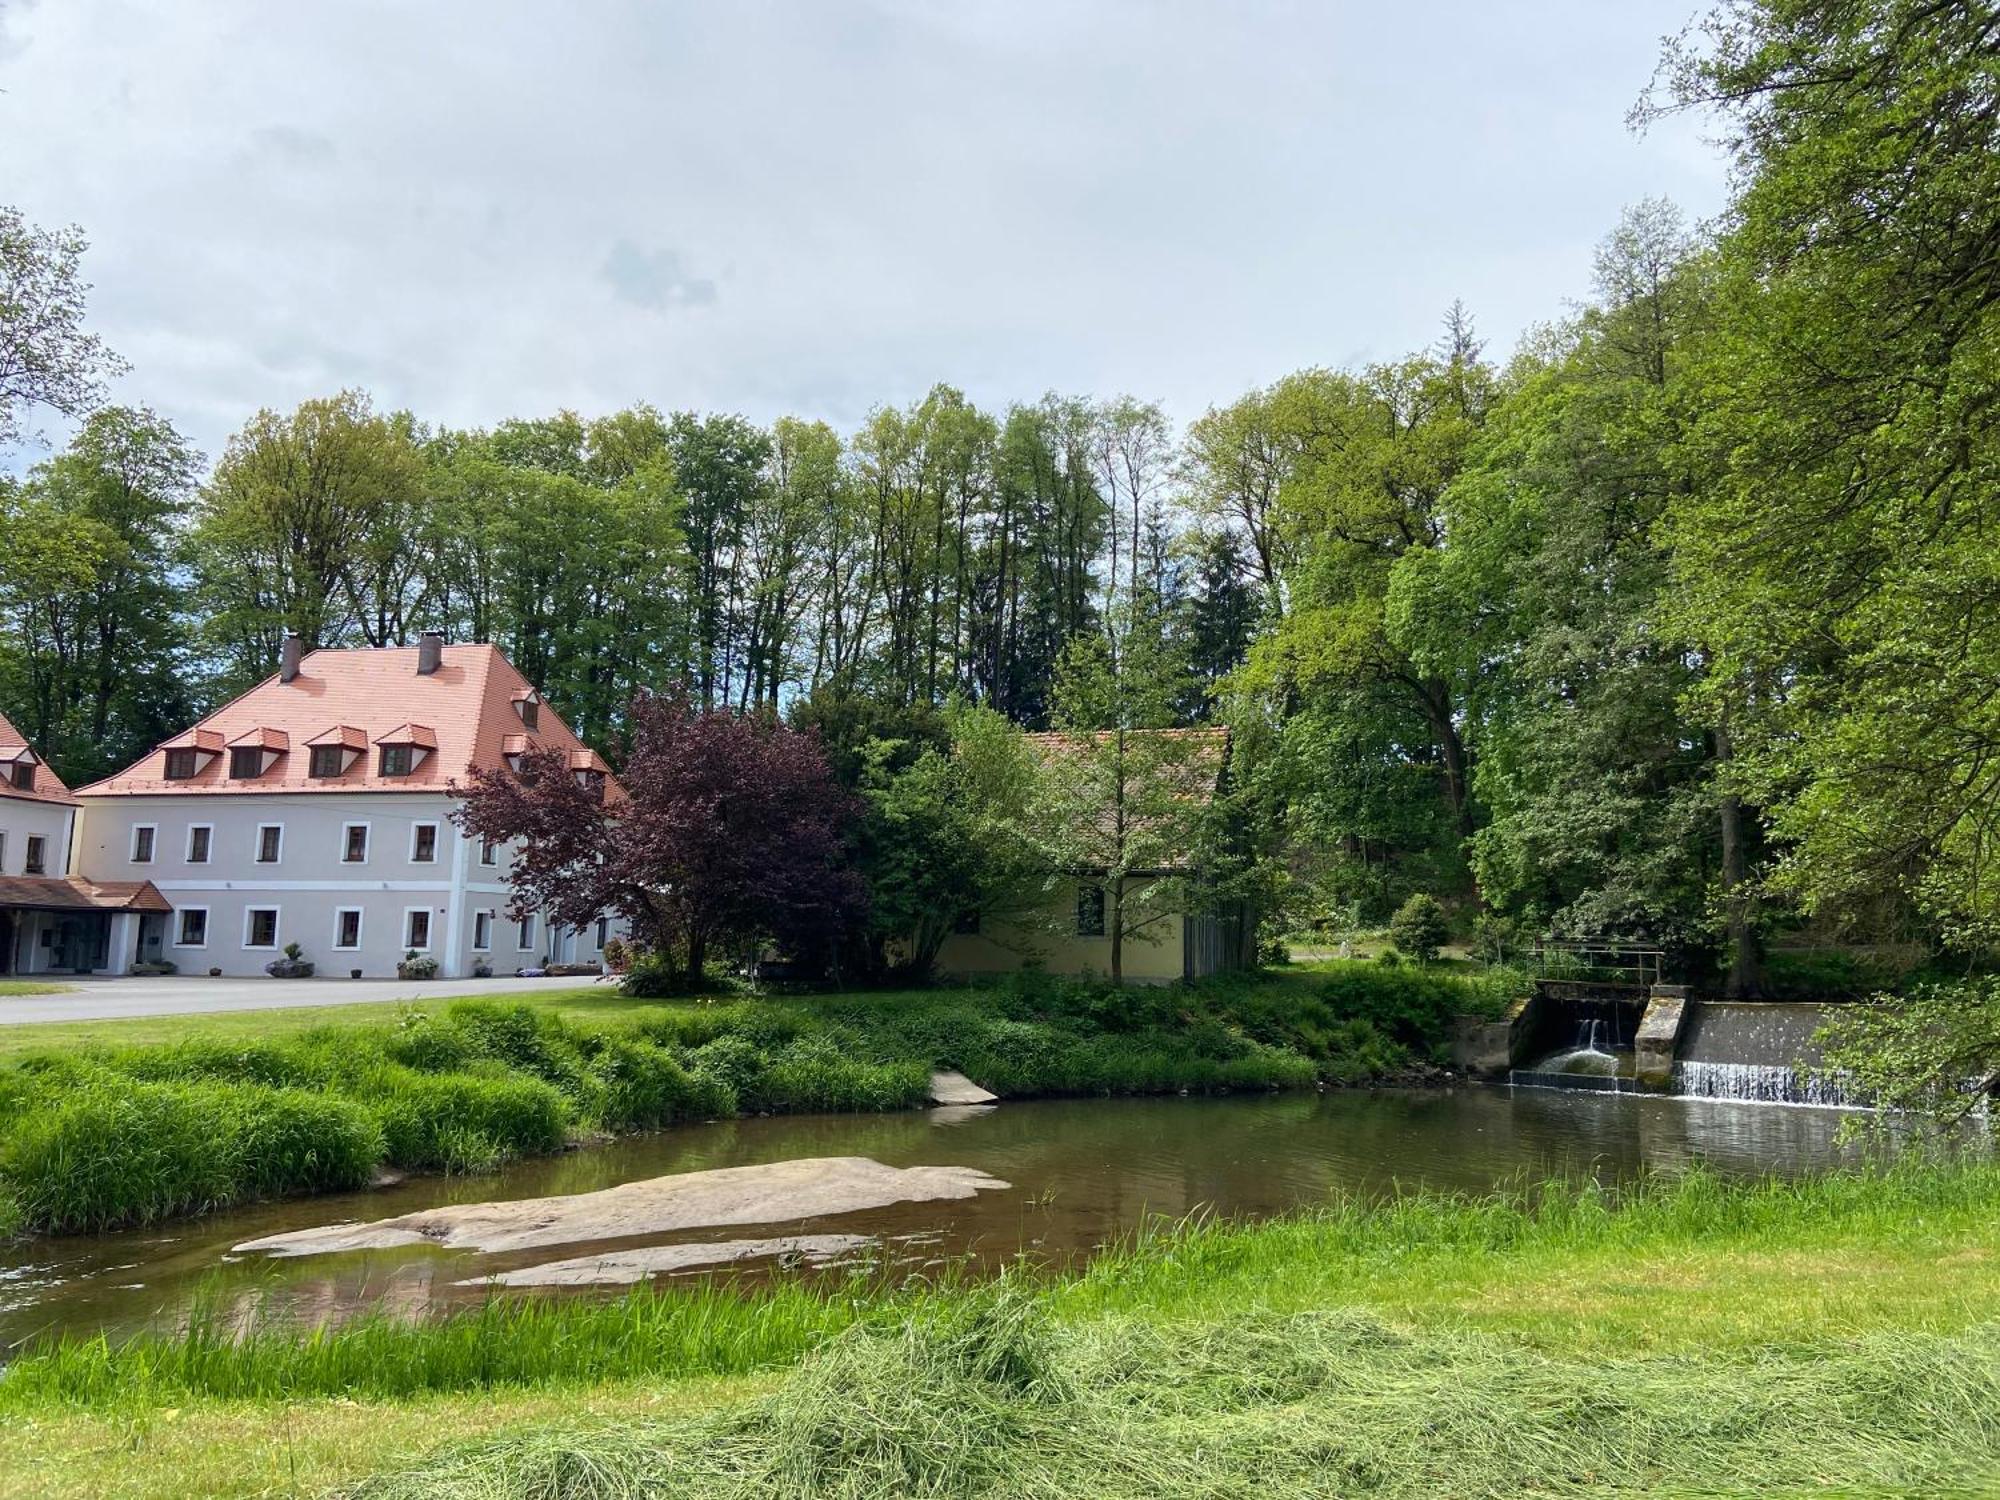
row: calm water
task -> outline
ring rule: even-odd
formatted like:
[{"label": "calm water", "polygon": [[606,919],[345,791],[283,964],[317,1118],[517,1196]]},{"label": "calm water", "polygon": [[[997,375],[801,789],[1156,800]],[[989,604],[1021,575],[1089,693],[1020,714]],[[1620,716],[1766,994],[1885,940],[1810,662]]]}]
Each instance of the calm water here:
[{"label": "calm water", "polygon": [[47,1327],[126,1329],[173,1323],[200,1291],[234,1312],[326,1320],[373,1308],[416,1315],[483,1299],[489,1291],[453,1283],[581,1252],[554,1248],[501,1256],[422,1247],[295,1259],[229,1255],[231,1245],[283,1230],[389,1216],[444,1203],[576,1193],[663,1174],[815,1156],[866,1156],[894,1166],[962,1164],[1012,1184],[969,1201],[919,1204],[777,1225],[723,1228],[659,1236],[656,1242],[721,1240],[809,1232],[875,1236],[874,1258],[896,1271],[916,1271],[958,1256],[993,1264],[1024,1252],[1048,1258],[1084,1254],[1159,1215],[1263,1216],[1321,1202],[1338,1190],[1384,1193],[1399,1185],[1476,1190],[1568,1172],[1616,1182],[1646,1168],[1678,1168],[1700,1161],[1729,1174],[1796,1173],[1835,1164],[1839,1112],[1669,1098],[1596,1095],[1532,1089],[1470,1088],[1451,1091],[1358,1091],[1245,1098],[1019,1102],[980,1112],[762,1118],[685,1128],[518,1165],[488,1177],[418,1180],[370,1193],[262,1205],[152,1230],[0,1247],[0,1346]]}]

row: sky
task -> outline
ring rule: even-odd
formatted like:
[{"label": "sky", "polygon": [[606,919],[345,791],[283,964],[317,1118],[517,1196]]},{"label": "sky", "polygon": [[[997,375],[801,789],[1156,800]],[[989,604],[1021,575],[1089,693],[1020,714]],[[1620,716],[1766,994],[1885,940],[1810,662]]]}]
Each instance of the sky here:
[{"label": "sky", "polygon": [[1702,121],[1675,120],[1635,136],[1624,117],[1651,77],[1662,36],[1687,24],[1700,0],[1010,1],[825,0],[647,3],[636,0],[346,0],[302,6],[255,0],[0,0],[0,197],[40,224],[84,227],[92,325],[132,366],[113,396],[166,414],[211,458],[253,412],[354,386],[428,421],[468,427],[570,407],[590,416],[632,404],[822,418],[850,431],[874,405],[911,403],[941,380],[994,409],[1050,391],[1158,399],[1178,424],[1294,369],[1391,358],[1434,341],[1446,306],[1462,297],[1494,355],[1589,291],[1591,253],[1628,202],[1666,195],[1698,221],[1722,209],[1727,173]]}]

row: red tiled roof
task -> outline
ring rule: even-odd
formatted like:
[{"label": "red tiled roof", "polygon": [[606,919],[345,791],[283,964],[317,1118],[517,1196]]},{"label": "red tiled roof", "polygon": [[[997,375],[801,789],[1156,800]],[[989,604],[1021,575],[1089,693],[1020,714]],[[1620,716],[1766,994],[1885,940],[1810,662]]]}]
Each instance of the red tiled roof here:
[{"label": "red tiled roof", "polygon": [[364,731],[351,725],[336,725],[309,739],[305,743],[310,746],[339,746],[346,749],[365,750],[369,740]]},{"label": "red tiled roof", "polygon": [[118,910],[166,913],[174,908],[150,881],[91,881],[75,876],[62,878],[0,877],[0,908],[39,910]]},{"label": "red tiled roof", "polygon": [[[503,740],[518,735],[532,748],[569,752],[585,749],[561,718],[545,707],[536,731],[524,735],[512,702],[530,685],[494,645],[447,645],[434,673],[417,673],[418,647],[313,651],[303,658],[298,673],[289,683],[273,675],[122,772],[79,790],[82,796],[420,791],[438,793],[466,783],[474,769],[503,769]],[[353,731],[377,744],[414,744],[428,749],[406,777],[382,777],[377,754],[363,752],[339,777],[313,778],[304,748],[283,753],[262,777],[232,781],[220,756],[189,779],[168,781],[164,774],[164,748],[195,743],[194,736],[211,736],[218,750],[226,738],[259,729],[279,731],[297,743],[353,743],[334,737]]]},{"label": "red tiled roof", "polygon": [[[61,779],[32,751],[25,739],[4,716],[0,714],[0,796],[75,806],[75,799]],[[12,773],[15,765],[24,754],[34,757],[35,770],[32,788],[21,788],[13,786]]]},{"label": "red tiled roof", "polygon": [[162,743],[159,748],[188,748],[211,753],[220,754],[225,744],[223,732],[198,725]]}]

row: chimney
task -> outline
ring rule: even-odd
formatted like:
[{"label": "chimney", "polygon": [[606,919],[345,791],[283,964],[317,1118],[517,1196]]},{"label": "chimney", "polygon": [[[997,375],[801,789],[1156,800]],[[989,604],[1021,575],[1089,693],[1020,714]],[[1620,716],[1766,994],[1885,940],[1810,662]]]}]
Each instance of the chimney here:
[{"label": "chimney", "polygon": [[279,674],[279,681],[288,683],[295,679],[299,672],[303,651],[302,640],[296,632],[287,630],[282,641]]},{"label": "chimney", "polygon": [[438,630],[427,630],[420,635],[418,651],[417,671],[419,675],[430,675],[436,672],[440,665],[445,633]]}]

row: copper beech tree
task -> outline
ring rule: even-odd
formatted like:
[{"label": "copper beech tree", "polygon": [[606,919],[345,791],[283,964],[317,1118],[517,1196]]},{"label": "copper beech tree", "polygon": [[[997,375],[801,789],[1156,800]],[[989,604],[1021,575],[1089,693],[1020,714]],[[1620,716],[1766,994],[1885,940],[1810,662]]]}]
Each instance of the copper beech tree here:
[{"label": "copper beech tree", "polygon": [[476,771],[457,817],[469,837],[519,845],[509,877],[515,915],[544,908],[560,923],[581,928],[609,910],[629,918],[637,943],[698,979],[711,945],[745,953],[767,942],[800,959],[825,957],[866,914],[866,886],[846,862],[846,833],[857,806],[834,779],[816,737],[788,728],[769,715],[700,709],[675,696],[641,694],[630,707],[631,751],[616,781],[572,769],[561,751],[530,751],[508,769]]}]

